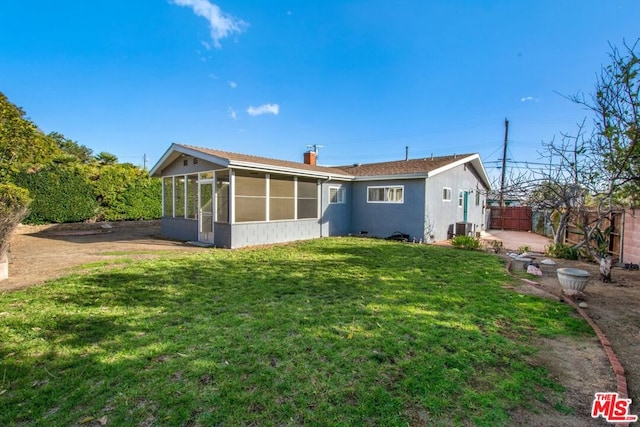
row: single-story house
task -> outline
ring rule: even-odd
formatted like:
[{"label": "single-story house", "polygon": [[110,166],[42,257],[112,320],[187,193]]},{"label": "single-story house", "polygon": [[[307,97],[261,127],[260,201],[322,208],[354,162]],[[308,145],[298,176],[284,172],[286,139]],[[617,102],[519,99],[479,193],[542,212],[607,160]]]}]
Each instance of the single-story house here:
[{"label": "single-story house", "polygon": [[316,165],[316,152],[304,152],[304,163],[285,161],[173,143],[150,172],[151,176],[162,177],[163,190],[161,232],[168,237],[186,241],[196,241],[221,247],[232,248],[350,234],[386,237],[398,232],[409,236],[409,240],[430,242],[449,238],[455,234],[473,234],[484,229],[486,196],[491,186],[478,153],[334,167]]}]

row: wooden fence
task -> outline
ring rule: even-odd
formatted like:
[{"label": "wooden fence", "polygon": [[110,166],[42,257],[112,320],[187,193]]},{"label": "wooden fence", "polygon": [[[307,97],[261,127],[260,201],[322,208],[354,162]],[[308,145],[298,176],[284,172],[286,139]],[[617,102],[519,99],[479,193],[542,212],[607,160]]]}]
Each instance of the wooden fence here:
[{"label": "wooden fence", "polygon": [[[611,231],[607,249],[609,254],[618,260],[622,260],[622,236],[624,232],[624,226],[623,221],[625,213],[623,210],[612,212],[609,217],[603,219],[599,228],[603,233],[613,224]],[[579,227],[573,222],[568,225],[565,241],[569,245],[574,245],[583,241],[584,236]],[[586,223],[594,222],[598,216],[596,212],[590,212],[580,219]],[[592,245],[595,247],[596,243],[592,241]]]},{"label": "wooden fence", "polygon": [[491,207],[490,228],[493,229],[497,229],[515,231],[532,231],[532,208],[527,206],[519,206],[517,207]]}]

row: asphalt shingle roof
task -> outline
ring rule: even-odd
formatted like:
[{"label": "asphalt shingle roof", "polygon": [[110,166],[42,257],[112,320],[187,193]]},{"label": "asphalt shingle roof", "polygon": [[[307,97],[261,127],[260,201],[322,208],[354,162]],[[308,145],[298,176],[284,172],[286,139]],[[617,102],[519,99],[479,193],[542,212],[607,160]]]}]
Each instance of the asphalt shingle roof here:
[{"label": "asphalt shingle roof", "polygon": [[178,144],[187,148],[198,151],[202,153],[238,162],[246,162],[271,166],[297,169],[325,173],[342,175],[361,176],[395,175],[421,173],[427,173],[469,156],[473,154],[463,154],[396,161],[338,166],[330,167],[314,165],[310,165],[300,162],[295,162],[231,152],[199,147],[183,144]]},{"label": "asphalt shingle roof", "polygon": [[337,167],[349,175],[358,176],[396,175],[403,174],[427,173],[469,156],[473,154],[463,154],[459,155],[455,155],[395,161],[363,164],[347,166],[339,166]]}]

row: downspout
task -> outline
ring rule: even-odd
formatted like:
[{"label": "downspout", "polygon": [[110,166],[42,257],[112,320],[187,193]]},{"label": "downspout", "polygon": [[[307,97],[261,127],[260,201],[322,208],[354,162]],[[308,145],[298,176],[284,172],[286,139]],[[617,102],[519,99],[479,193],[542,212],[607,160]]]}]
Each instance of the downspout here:
[{"label": "downspout", "polygon": [[324,237],[323,234],[323,224],[324,214],[323,203],[324,185],[332,179],[333,178],[329,175],[325,180],[321,182],[320,191],[320,219],[319,223],[320,229],[320,238]]}]

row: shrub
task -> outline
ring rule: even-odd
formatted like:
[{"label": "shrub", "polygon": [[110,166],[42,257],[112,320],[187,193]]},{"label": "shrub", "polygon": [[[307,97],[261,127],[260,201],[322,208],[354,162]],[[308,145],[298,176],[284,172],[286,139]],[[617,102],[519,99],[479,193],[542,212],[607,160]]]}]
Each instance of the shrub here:
[{"label": "shrub", "polygon": [[0,259],[5,252],[8,246],[10,236],[23,218],[27,215],[29,205],[31,201],[28,191],[10,183],[0,184]]},{"label": "shrub", "polygon": [[94,218],[97,207],[93,192],[85,177],[84,171],[78,167],[54,163],[39,171],[23,171],[15,175],[14,182],[18,185],[27,189],[33,198],[29,215],[25,218],[24,222],[31,224],[78,222]]},{"label": "shrub", "polygon": [[522,245],[524,246],[520,246],[517,250],[518,253],[523,253],[531,251],[531,247],[527,245]]},{"label": "shrub", "polygon": [[572,260],[577,260],[579,256],[579,252],[576,248],[560,243],[555,244],[551,244],[545,248],[546,255],[558,258]]},{"label": "shrub", "polygon": [[480,248],[480,240],[476,238],[470,236],[462,235],[458,235],[451,239],[451,244],[452,242],[453,247],[463,249],[474,250]]},{"label": "shrub", "polygon": [[129,164],[117,164],[115,165],[107,165],[100,168],[98,175],[93,183],[93,190],[101,205],[101,213],[100,218],[108,221],[125,220],[158,219],[162,215],[162,185],[159,179],[149,177],[146,171]]}]

